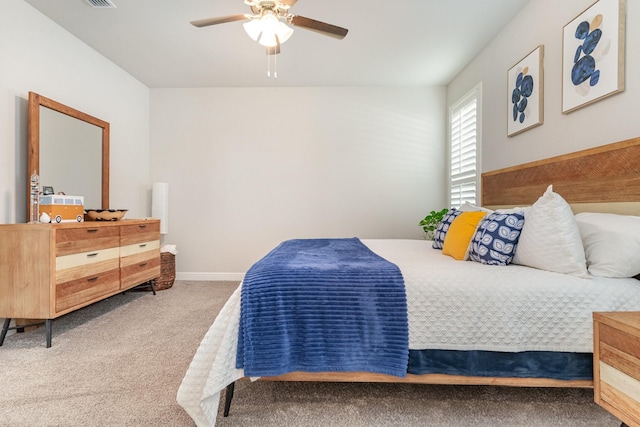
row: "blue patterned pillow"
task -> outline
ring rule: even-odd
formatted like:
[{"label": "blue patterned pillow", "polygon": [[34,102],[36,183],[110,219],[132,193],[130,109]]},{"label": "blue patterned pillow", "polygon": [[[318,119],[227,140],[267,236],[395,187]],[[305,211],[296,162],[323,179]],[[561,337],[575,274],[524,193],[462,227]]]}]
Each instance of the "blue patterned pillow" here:
[{"label": "blue patterned pillow", "polygon": [[434,238],[432,246],[435,249],[442,249],[447,231],[448,231],[449,227],[456,217],[463,212],[456,209],[457,208],[452,208],[445,215],[439,224],[434,233]]},{"label": "blue patterned pillow", "polygon": [[515,253],[517,245],[524,223],[524,213],[519,212],[515,213],[502,213],[494,212],[481,221],[472,241],[472,245],[469,256],[470,259],[484,264],[499,265],[505,266],[511,262]]}]

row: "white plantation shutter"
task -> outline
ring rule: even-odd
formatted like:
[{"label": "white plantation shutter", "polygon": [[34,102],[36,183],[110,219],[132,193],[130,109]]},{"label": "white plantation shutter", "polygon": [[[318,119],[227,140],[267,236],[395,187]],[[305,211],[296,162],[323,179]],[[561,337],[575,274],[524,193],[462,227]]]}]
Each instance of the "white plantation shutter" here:
[{"label": "white plantation shutter", "polygon": [[456,207],[466,202],[477,204],[478,182],[479,124],[479,111],[481,87],[477,87],[450,108],[450,206]]}]

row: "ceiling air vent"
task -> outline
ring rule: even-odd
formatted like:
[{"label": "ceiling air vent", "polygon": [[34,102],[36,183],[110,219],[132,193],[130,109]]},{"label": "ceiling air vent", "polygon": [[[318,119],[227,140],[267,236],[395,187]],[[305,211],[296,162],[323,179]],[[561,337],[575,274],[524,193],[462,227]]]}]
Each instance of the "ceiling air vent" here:
[{"label": "ceiling air vent", "polygon": [[92,7],[97,8],[116,8],[115,4],[114,4],[109,0],[86,0]]}]

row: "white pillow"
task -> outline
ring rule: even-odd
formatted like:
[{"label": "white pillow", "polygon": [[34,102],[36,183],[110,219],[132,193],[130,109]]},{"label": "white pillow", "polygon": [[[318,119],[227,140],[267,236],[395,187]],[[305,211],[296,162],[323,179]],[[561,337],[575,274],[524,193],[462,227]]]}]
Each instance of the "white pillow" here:
[{"label": "white pillow", "polygon": [[482,212],[493,213],[493,210],[479,206],[472,204],[468,202],[465,202],[459,206],[458,210],[462,212]]},{"label": "white pillow", "polygon": [[640,217],[613,214],[597,213],[579,213],[575,217],[579,227],[586,255],[588,270],[593,276],[610,277],[633,277],[640,274]]},{"label": "white pillow", "polygon": [[529,211],[531,207],[529,206],[525,207],[504,208],[498,209],[494,212],[501,214],[505,214],[520,213],[526,214]]},{"label": "white pillow", "polygon": [[514,264],[524,265],[544,270],[584,277],[589,277],[587,270],[584,250],[579,229],[570,206],[561,196],[553,192],[551,184],[545,192],[525,213],[525,222],[513,261]]}]

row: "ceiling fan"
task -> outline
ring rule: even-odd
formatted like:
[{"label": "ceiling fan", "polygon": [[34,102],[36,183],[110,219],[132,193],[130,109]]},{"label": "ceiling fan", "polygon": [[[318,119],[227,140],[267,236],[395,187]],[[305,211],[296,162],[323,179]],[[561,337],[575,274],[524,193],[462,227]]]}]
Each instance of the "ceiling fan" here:
[{"label": "ceiling fan", "polygon": [[309,18],[289,13],[289,10],[298,0],[245,0],[244,3],[250,7],[252,13],[209,18],[191,21],[191,24],[197,27],[203,27],[236,21],[249,20],[244,25],[245,31],[255,41],[266,47],[268,55],[280,53],[280,44],[286,42],[294,30],[285,24],[309,30],[338,39],[343,39],[348,33],[347,29]]}]

